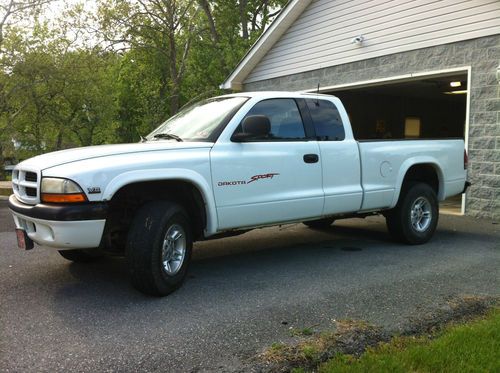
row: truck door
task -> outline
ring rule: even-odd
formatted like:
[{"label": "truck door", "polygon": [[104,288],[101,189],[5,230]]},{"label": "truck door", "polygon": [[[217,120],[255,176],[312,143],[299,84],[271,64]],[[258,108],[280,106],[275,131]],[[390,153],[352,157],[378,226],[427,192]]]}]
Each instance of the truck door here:
[{"label": "truck door", "polygon": [[[245,116],[263,115],[270,119],[271,133],[265,138],[244,142],[220,141],[215,144],[211,151],[212,180],[220,229],[262,225],[280,222],[300,220],[321,215],[324,200],[323,195],[321,168],[318,142],[313,139],[308,138],[296,100],[289,98],[279,98],[259,101]],[[235,132],[242,131],[240,125]]]},{"label": "truck door", "polygon": [[[323,215],[331,215],[341,213],[354,212],[360,210],[362,201],[363,193],[361,185],[360,157],[357,143],[354,139],[350,127],[346,127],[348,123],[343,123],[339,110],[333,102],[329,100],[313,98],[305,100],[314,127],[316,138],[319,144],[323,177],[323,188],[325,196]],[[347,116],[344,111],[345,117],[347,122]]]}]

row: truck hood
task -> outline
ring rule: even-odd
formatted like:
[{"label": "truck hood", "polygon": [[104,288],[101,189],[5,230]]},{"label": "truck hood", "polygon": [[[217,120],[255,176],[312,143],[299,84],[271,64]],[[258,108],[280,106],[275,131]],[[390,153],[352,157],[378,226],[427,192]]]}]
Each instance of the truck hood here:
[{"label": "truck hood", "polygon": [[20,163],[19,166],[25,169],[44,170],[52,167],[77,161],[108,156],[124,154],[147,152],[171,150],[206,148],[213,147],[213,143],[207,142],[184,142],[164,141],[160,141],[126,144],[104,145],[76,148],[53,152],[34,157]]}]

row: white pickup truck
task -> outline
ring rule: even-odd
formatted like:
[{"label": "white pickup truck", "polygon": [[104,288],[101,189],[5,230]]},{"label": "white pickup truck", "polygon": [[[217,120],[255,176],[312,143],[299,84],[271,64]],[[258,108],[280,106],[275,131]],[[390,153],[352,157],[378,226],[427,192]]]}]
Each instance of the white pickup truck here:
[{"label": "white pickup truck", "polygon": [[347,112],[338,98],[325,95],[283,92],[259,92],[227,95],[206,100],[187,108],[165,122],[139,143],[78,148],[41,155],[20,163],[13,172],[13,194],[8,201],[15,221],[19,247],[30,249],[36,244],[57,248],[64,258],[74,261],[90,261],[106,253],[125,255],[133,284],[142,292],[155,295],[166,295],[179,287],[186,275],[194,241],[236,234],[253,228],[301,221],[311,228],[326,228],[337,219],[381,213],[385,216],[389,232],[398,239],[410,244],[423,244],[432,237],[438,221],[438,201],[463,192],[466,187],[466,157],[463,140],[395,140],[355,141]]}]

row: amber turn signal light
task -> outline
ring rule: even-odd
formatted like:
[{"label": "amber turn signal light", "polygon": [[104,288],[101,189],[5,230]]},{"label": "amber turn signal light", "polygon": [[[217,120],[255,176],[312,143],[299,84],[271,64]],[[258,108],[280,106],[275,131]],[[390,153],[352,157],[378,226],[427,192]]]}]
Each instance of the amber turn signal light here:
[{"label": "amber turn signal light", "polygon": [[41,198],[42,202],[51,203],[71,203],[86,202],[87,200],[84,194],[83,193],[65,194],[64,194],[63,194],[42,193]]}]

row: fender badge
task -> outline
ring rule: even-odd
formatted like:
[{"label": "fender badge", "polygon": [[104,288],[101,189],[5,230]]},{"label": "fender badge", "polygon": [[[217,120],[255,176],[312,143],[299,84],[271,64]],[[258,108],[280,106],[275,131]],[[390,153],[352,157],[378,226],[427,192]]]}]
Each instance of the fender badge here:
[{"label": "fender badge", "polygon": [[265,179],[269,178],[271,179],[275,176],[279,175],[279,173],[269,173],[267,174],[255,175],[251,177],[251,179],[246,183],[248,184],[261,179]]},{"label": "fender badge", "polygon": [[88,188],[87,189],[89,194],[97,194],[101,193],[101,191],[100,187],[90,187]]},{"label": "fender badge", "polygon": [[281,175],[278,173],[268,173],[266,174],[254,175],[247,181],[243,180],[231,181],[218,182],[218,186],[226,186],[243,185],[247,185],[253,182],[264,179],[272,179],[276,176]]}]

